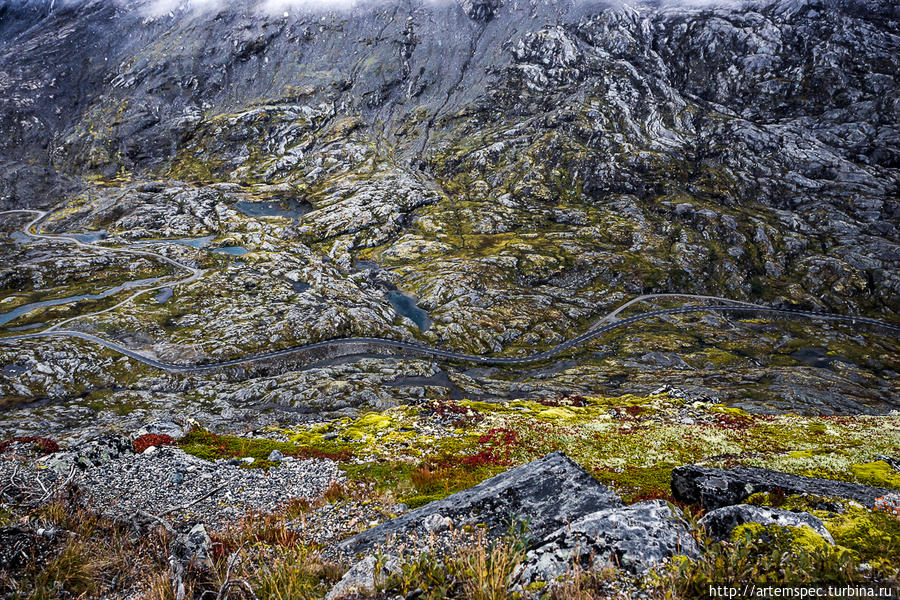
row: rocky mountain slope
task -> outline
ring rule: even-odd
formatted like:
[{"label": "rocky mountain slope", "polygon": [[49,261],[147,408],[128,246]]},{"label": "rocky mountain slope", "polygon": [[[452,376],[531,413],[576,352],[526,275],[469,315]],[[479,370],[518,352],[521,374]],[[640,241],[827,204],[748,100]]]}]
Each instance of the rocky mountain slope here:
[{"label": "rocky mountain slope", "polygon": [[[890,0],[605,3],[586,0],[366,0],[332,3],[285,0],[0,0],[0,440],[0,595],[27,598],[348,598],[359,592],[383,598],[689,598],[706,594],[708,581],[897,583],[900,330],[900,9]],[[795,310],[837,313],[845,320],[802,317]],[[787,311],[733,310],[740,301]],[[537,355],[529,363],[479,362]]]},{"label": "rocky mountain slope", "polygon": [[[253,3],[156,14],[153,3],[69,2],[4,3],[0,24],[0,114],[6,134],[0,145],[5,160],[4,207],[50,206],[63,198],[51,192],[105,180],[173,178],[218,195],[209,185],[224,181],[251,190],[274,183],[311,203],[314,209],[295,229],[296,238],[343,261],[364,252],[397,266],[428,306],[445,308],[471,293],[483,303],[537,305],[537,298],[519,298],[521,287],[562,288],[572,303],[593,301],[591,289],[698,291],[892,315],[898,304],[896,202],[898,192],[897,7],[891,2],[775,2],[717,10],[556,2],[376,3],[341,12],[265,11]],[[521,311],[510,316],[486,313],[508,330]],[[451,273],[463,289],[443,289]],[[102,215],[102,225],[118,224],[119,215]]]},{"label": "rocky mountain slope", "polygon": [[[352,8],[248,3],[180,3],[78,1],[0,2],[0,209],[51,209],[30,234],[28,214],[2,214],[3,334],[62,327],[90,333],[170,362],[190,364],[235,358],[335,337],[378,335],[478,354],[525,355],[575,337],[630,298],[652,292],[709,294],[770,305],[859,314],[897,323],[898,289],[898,13],[892,2],[765,2],[721,7],[580,2],[363,2]],[[175,406],[201,419],[263,418],[268,412],[378,408],[423,397],[550,397],[573,393],[650,392],[666,381],[762,411],[885,412],[897,407],[899,362],[895,337],[847,327],[711,316],[671,317],[600,338],[560,363],[524,370],[447,369],[428,361],[323,362],[301,371],[291,362],[212,376],[168,376],[77,339],[45,338],[0,345],[0,390],[8,406],[30,402],[38,420],[17,422],[18,434],[51,424],[62,432],[99,410],[114,422],[124,413]],[[133,297],[115,286],[162,275],[170,287]],[[74,232],[90,242],[78,245],[46,235]],[[641,308],[670,307],[677,299],[650,299]],[[68,303],[86,293],[103,297]]]}]

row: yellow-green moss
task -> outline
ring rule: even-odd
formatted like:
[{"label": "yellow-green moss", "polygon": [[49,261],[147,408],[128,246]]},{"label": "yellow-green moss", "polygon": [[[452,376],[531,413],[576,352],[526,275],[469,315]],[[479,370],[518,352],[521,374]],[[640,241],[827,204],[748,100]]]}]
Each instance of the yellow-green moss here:
[{"label": "yellow-green moss", "polygon": [[735,528],[731,534],[731,540],[735,542],[746,540],[761,540],[776,539],[784,549],[795,550],[802,550],[806,552],[830,552],[831,544],[811,528],[806,526],[795,527],[772,525],[767,526],[756,523],[745,523]]},{"label": "yellow-green moss", "polygon": [[853,474],[860,483],[873,486],[900,489],[900,474],[888,464],[883,461],[878,461],[867,463],[854,465],[850,467]]}]

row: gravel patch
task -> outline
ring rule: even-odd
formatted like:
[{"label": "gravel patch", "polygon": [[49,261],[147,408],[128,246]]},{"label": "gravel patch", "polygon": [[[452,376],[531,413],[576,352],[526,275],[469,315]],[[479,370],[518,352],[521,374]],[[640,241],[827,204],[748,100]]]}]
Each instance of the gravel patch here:
[{"label": "gravel patch", "polygon": [[106,506],[106,512],[116,516],[128,518],[139,510],[158,515],[163,514],[174,523],[189,523],[202,522],[214,530],[235,523],[249,512],[271,512],[293,499],[316,500],[334,483],[343,480],[336,464],[328,460],[305,460],[287,461],[268,470],[243,468],[223,460],[211,462],[190,455],[177,448],[161,447],[150,453],[127,456],[101,467],[85,471],[78,480],[84,491],[92,496],[96,506]]},{"label": "gravel patch", "polygon": [[4,502],[33,501],[50,496],[54,488],[66,481],[74,482],[90,499],[89,504],[108,516],[129,520],[140,511],[162,516],[177,527],[201,522],[213,530],[236,523],[249,513],[272,512],[294,499],[317,500],[331,485],[344,479],[335,462],[328,460],[287,460],[269,470],[244,468],[224,460],[212,462],[195,457],[173,447],[160,447],[149,453],[124,455],[113,461],[82,471],[75,469],[62,473],[35,466],[33,462],[21,457],[5,457],[0,462],[0,480],[4,484],[0,492]]}]

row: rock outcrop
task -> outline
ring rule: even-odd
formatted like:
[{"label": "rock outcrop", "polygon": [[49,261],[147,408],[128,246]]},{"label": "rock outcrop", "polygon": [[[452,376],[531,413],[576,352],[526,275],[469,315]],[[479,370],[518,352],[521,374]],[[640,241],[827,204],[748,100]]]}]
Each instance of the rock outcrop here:
[{"label": "rock outcrop", "polygon": [[502,5],[501,0],[460,0],[460,5],[462,9],[472,20],[480,22],[486,22],[493,19],[497,11]]},{"label": "rock outcrop", "polygon": [[127,455],[133,454],[132,442],[126,437],[114,434],[101,436],[83,442],[75,446],[69,452],[58,452],[42,458],[41,462],[43,466],[60,473],[67,472],[73,467],[83,470],[89,469],[109,463]]},{"label": "rock outcrop", "polygon": [[757,523],[765,526],[776,525],[787,527],[808,527],[831,543],[835,542],[820,519],[808,513],[791,511],[775,508],[741,504],[723,507],[710,512],[700,519],[699,523],[711,538],[717,540],[728,539],[735,528],[746,523]]},{"label": "rock outcrop", "polygon": [[451,519],[456,528],[467,524],[484,523],[489,534],[497,536],[506,532],[513,518],[527,523],[528,535],[533,539],[540,539],[555,530],[584,516],[603,509],[621,506],[621,499],[563,454],[558,452],[535,461],[512,469],[465,490],[426,505],[350,538],[339,545],[341,551],[349,554],[369,550],[391,538],[412,534],[429,535],[423,524],[433,515]]},{"label": "rock outcrop", "polygon": [[586,570],[599,570],[605,567],[616,567],[639,575],[677,553],[694,557],[699,550],[687,524],[682,518],[679,510],[660,500],[653,500],[622,507],[605,509],[585,516],[551,533],[530,550],[515,576],[517,582],[525,587],[536,581],[551,581],[571,572],[576,565]]},{"label": "rock outcrop", "polygon": [[876,499],[891,492],[887,489],[823,479],[793,475],[756,467],[737,467],[726,470],[690,465],[673,469],[671,487],[676,499],[701,505],[709,510],[740,503],[754,493],[778,490],[787,494],[805,494],[854,500],[869,508],[874,506]]}]

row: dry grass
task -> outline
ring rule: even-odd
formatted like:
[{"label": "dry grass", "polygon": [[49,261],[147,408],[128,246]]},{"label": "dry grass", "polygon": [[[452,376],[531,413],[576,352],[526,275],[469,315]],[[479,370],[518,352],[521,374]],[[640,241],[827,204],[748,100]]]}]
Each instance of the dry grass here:
[{"label": "dry grass", "polygon": [[456,560],[462,564],[465,575],[463,590],[466,600],[504,600],[508,594],[509,577],[517,565],[525,558],[525,546],[515,539],[503,539],[491,545],[486,544],[483,533],[476,543],[462,551]]},{"label": "dry grass", "polygon": [[47,504],[19,517],[24,522],[29,522],[34,530],[41,528],[57,532],[51,539],[41,538],[34,547],[40,549],[21,570],[0,572],[0,595],[26,600],[40,600],[64,597],[76,598],[108,596],[140,586],[148,577],[163,572],[167,567],[165,561],[167,540],[156,532],[138,536],[132,529],[92,513],[83,507],[77,494],[72,490],[66,490]]},{"label": "dry grass", "polygon": [[611,566],[597,571],[584,572],[580,566],[575,564],[562,580],[550,590],[550,600],[594,600],[609,597],[609,593],[603,593],[604,584],[621,577],[621,573]]},{"label": "dry grass", "polygon": [[405,596],[412,593],[425,600],[441,600],[447,598],[458,598],[464,600],[501,600],[509,597],[508,590],[510,576],[525,556],[525,540],[520,531],[511,531],[509,535],[493,542],[488,541],[482,531],[474,542],[462,546],[452,555],[444,556],[430,552],[421,553],[403,565],[400,572],[391,576],[386,585],[387,591]]}]

